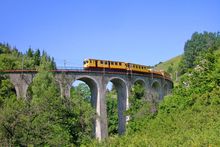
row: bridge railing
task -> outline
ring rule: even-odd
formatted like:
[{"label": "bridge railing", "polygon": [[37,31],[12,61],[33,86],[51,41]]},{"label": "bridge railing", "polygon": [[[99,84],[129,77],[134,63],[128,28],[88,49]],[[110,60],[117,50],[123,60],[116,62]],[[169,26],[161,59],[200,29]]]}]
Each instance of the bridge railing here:
[{"label": "bridge railing", "polygon": [[81,67],[67,66],[57,66],[56,70],[85,70],[83,69],[85,68]]}]

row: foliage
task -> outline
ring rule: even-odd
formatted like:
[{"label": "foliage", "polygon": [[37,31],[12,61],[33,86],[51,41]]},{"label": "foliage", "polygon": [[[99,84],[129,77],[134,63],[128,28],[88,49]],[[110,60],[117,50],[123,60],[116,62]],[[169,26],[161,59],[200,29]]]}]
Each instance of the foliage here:
[{"label": "foliage", "polygon": [[88,85],[87,85],[84,83],[79,83],[76,87],[72,87],[71,91],[71,95],[76,96],[78,96],[84,99],[89,102],[91,101],[91,93],[89,88]]},{"label": "foliage", "polygon": [[157,102],[155,101],[151,101],[156,98],[154,97],[153,99],[150,95],[145,89],[144,85],[138,82],[136,82],[131,91],[131,96],[129,97],[129,101],[130,105],[129,109],[126,114],[129,115],[130,118],[129,123],[127,126],[127,131],[129,134],[138,131],[142,130],[144,124],[142,120],[145,118],[151,118],[155,116],[157,107]]},{"label": "foliage", "polygon": [[113,85],[113,88],[111,90],[107,90],[106,98],[107,104],[107,109],[108,125],[108,132],[110,136],[113,135],[119,134],[118,133],[118,107],[117,103],[118,104],[117,94],[116,90]]},{"label": "foliage", "polygon": [[10,83],[9,79],[8,79],[5,77],[0,77],[0,88],[1,86],[0,91],[0,109],[3,105],[5,100],[12,97],[15,97],[15,91],[14,86]]},{"label": "foliage", "polygon": [[196,32],[192,35],[191,39],[186,42],[184,48],[184,52],[183,59],[180,64],[180,69],[182,69],[182,73],[186,72],[187,68],[188,69],[194,68],[197,64],[195,62],[197,57],[199,56],[200,52],[208,50],[209,48],[213,48],[211,49],[216,50],[219,44],[220,40],[220,34],[218,33],[212,33],[207,32],[201,33]]},{"label": "foliage", "polygon": [[0,44],[0,65],[1,70],[8,69],[37,69],[38,73],[34,78],[33,82],[29,88],[30,96],[30,101],[18,100],[16,98],[14,86],[12,85],[7,77],[0,77],[0,146],[7,146],[65,146],[85,144],[91,141],[92,127],[95,114],[93,109],[89,103],[90,97],[88,86],[83,85],[79,85],[75,88],[75,92],[72,94],[70,99],[61,99],[59,90],[53,74],[49,70],[56,68],[53,58],[49,57],[46,52],[39,53],[41,50],[33,51],[30,47],[25,55],[21,53],[15,48],[11,48],[8,44]]}]

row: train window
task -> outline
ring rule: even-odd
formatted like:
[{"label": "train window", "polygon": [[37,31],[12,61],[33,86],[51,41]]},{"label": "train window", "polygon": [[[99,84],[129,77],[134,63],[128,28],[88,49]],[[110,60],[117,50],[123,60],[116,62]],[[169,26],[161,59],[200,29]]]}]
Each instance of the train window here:
[{"label": "train window", "polygon": [[114,65],[114,62],[111,62],[111,65]]},{"label": "train window", "polygon": [[107,61],[105,61],[106,66],[107,65]]},{"label": "train window", "polygon": [[91,63],[92,63],[91,59],[90,62]]},{"label": "train window", "polygon": [[117,61],[116,63],[115,61],[115,65],[118,65]]},{"label": "train window", "polygon": [[121,63],[118,64],[121,66]]},{"label": "train window", "polygon": [[101,64],[103,64],[103,61],[100,61]]},{"label": "train window", "polygon": [[85,64],[86,64],[86,61],[82,62]]}]

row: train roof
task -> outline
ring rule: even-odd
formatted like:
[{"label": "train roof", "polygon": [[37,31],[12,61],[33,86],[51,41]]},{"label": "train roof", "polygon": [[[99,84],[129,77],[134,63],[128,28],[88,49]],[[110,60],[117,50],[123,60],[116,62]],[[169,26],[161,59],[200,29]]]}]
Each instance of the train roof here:
[{"label": "train roof", "polygon": [[100,61],[104,61],[117,62],[125,63],[127,62],[120,61],[116,61],[108,60],[96,59],[88,58],[83,60],[93,60]]}]

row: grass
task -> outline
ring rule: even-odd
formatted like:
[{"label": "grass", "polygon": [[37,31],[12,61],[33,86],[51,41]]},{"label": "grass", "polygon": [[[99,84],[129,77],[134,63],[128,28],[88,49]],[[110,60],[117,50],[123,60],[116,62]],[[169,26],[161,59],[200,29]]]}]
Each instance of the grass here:
[{"label": "grass", "polygon": [[160,63],[155,66],[155,69],[159,70],[163,70],[167,72],[171,75],[171,77],[175,84],[178,80],[177,74],[178,72],[178,67],[180,62],[182,58],[182,55],[178,55],[180,56],[177,56],[167,61],[163,62]]},{"label": "grass", "polygon": [[168,69],[170,66],[174,69],[177,69],[178,65],[182,58],[182,55],[178,55],[180,56],[177,56],[173,58],[172,58],[169,60],[161,63],[155,66],[157,67],[154,68],[158,69],[168,71]]},{"label": "grass", "polygon": [[[155,65],[155,69],[159,70],[163,70],[171,74],[171,77],[174,82],[174,84],[178,81],[179,77],[177,77],[178,69],[179,64],[182,58],[182,55],[178,55],[180,56],[177,56],[173,58],[171,58],[171,59],[164,62],[158,63],[160,64]],[[215,54],[220,55],[220,47],[219,49],[215,51]]]}]

